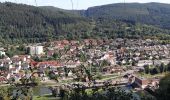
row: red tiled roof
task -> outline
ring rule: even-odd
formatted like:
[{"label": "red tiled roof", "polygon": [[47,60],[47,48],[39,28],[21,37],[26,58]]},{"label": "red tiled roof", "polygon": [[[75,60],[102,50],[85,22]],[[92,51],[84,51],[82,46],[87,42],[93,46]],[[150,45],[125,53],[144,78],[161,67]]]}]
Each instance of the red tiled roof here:
[{"label": "red tiled roof", "polygon": [[1,76],[0,78],[0,82],[6,81],[6,78]]},{"label": "red tiled roof", "polygon": [[54,50],[49,50],[47,53],[48,56],[52,56],[55,52]]},{"label": "red tiled roof", "polygon": [[73,45],[74,45],[78,43],[78,41],[75,41],[73,40],[69,42]]},{"label": "red tiled roof", "polygon": [[55,61],[46,61],[42,62],[38,62],[36,65],[36,66],[43,65],[47,65],[56,66],[60,66],[59,62]]},{"label": "red tiled roof", "polygon": [[39,63],[32,60],[31,63],[32,66],[35,66]]},{"label": "red tiled roof", "polygon": [[62,40],[62,43],[65,44],[69,44],[69,41],[67,40]]}]

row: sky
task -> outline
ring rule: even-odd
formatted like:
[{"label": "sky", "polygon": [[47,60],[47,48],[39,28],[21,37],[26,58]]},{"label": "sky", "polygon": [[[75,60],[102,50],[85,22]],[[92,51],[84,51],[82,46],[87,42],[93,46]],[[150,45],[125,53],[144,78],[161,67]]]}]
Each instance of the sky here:
[{"label": "sky", "polygon": [[[21,3],[25,4],[32,5],[36,6],[36,5],[35,1],[37,1],[37,6],[54,6],[59,8],[66,9],[87,9],[89,7],[97,6],[102,5],[116,3],[123,3],[124,1],[124,0],[0,0],[0,2],[6,2],[6,1],[10,2]],[[166,3],[170,3],[170,0],[125,0],[125,1],[126,3],[135,2],[145,3],[150,2],[157,2]],[[73,8],[72,5],[71,1],[73,1]]]}]

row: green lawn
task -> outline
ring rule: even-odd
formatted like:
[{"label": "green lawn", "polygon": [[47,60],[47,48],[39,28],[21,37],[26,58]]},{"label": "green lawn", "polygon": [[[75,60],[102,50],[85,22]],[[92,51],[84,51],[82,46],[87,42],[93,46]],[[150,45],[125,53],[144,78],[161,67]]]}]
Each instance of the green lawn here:
[{"label": "green lawn", "polygon": [[59,83],[71,83],[75,81],[73,79],[69,79],[67,80],[63,80]]},{"label": "green lawn", "polygon": [[100,77],[100,80],[104,80],[116,77],[119,75],[115,74],[106,75],[98,74],[100,75],[95,75],[94,78],[97,79],[95,78],[99,79],[96,77]]}]

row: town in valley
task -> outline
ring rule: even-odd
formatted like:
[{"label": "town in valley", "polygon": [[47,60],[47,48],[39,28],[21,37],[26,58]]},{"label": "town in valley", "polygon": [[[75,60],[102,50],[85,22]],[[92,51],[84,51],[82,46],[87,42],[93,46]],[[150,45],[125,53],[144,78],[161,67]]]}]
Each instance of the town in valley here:
[{"label": "town in valley", "polygon": [[[157,40],[147,39],[144,40],[140,39],[124,39],[118,38],[116,39],[85,39],[80,41],[74,40],[60,40],[56,41],[39,43],[31,44],[25,44],[13,46],[3,47],[0,48],[0,70],[0,81],[1,85],[22,84],[32,84],[30,83],[40,84],[46,87],[50,87],[51,90],[56,93],[55,96],[59,96],[60,92],[58,91],[61,89],[83,88],[106,87],[104,86],[120,87],[124,90],[132,91],[135,93],[142,91],[149,93],[150,95],[154,94],[155,90],[159,88],[159,82],[161,78],[165,76],[170,70],[170,44],[161,43],[161,42]],[[9,53],[7,49],[12,49],[22,50],[21,54]]]},{"label": "town in valley", "polygon": [[143,0],[138,1],[134,0],[0,0],[0,100],[169,100],[170,96],[170,0]]}]

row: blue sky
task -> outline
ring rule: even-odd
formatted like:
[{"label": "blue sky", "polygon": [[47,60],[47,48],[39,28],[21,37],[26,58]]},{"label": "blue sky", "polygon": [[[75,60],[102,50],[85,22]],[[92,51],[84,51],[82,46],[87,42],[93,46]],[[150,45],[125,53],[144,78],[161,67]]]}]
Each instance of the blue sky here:
[{"label": "blue sky", "polygon": [[[74,4],[74,7],[72,8],[77,9],[87,9],[89,7],[101,5],[115,3],[122,3],[125,1],[123,0],[72,0]],[[40,6],[53,6],[65,9],[72,9],[71,0],[36,0],[39,7]],[[143,3],[150,2],[157,2],[166,3],[170,3],[170,0],[124,0],[129,3],[130,2],[139,2]],[[6,2],[4,1],[14,2],[27,4],[32,5],[36,5],[35,2],[35,0],[0,0],[0,2]]]}]

